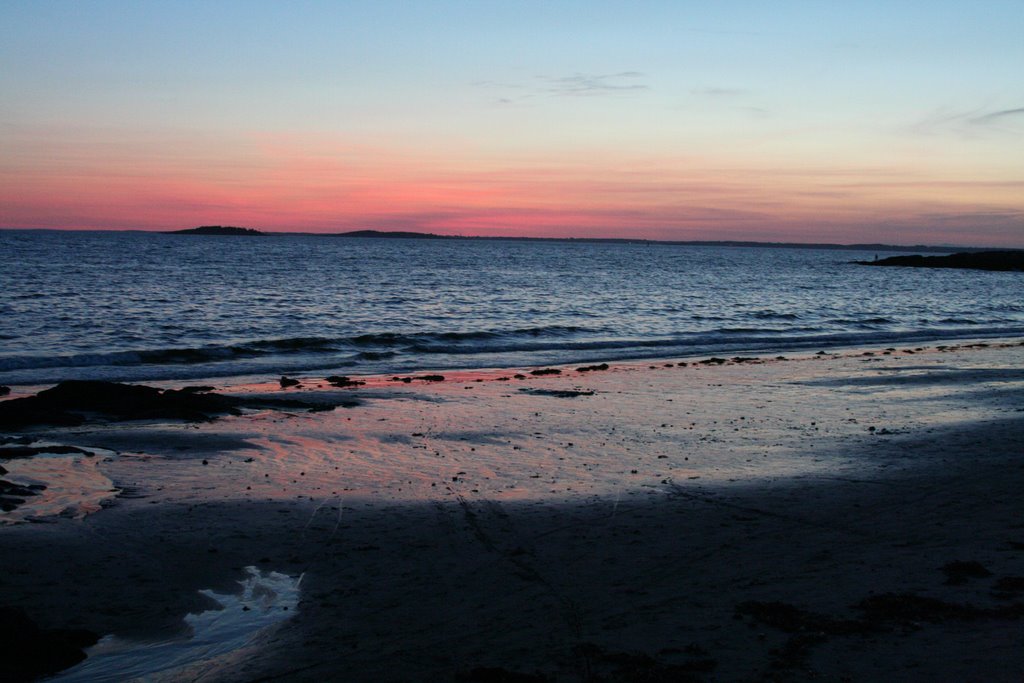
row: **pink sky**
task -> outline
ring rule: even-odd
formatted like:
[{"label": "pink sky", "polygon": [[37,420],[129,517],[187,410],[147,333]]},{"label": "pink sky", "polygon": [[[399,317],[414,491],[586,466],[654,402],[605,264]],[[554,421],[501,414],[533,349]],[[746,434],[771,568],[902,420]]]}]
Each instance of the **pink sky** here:
[{"label": "pink sky", "polygon": [[614,3],[530,3],[507,7],[448,3],[311,4],[300,12],[269,3],[159,6],[100,1],[79,12],[71,5],[8,5],[0,9],[0,93],[0,228],[127,229],[164,230],[220,223],[276,231],[412,230],[445,234],[1024,246],[1024,92],[1020,88],[1024,5],[1007,1],[968,6],[948,0],[915,9],[870,2],[812,10],[806,3],[744,4],[741,13],[716,5],[652,2],[627,15]]},{"label": "pink sky", "polygon": [[208,224],[239,225],[271,231],[334,232],[361,229],[425,231],[443,234],[852,242],[941,243],[1022,246],[1021,200],[1024,183],[999,179],[965,178],[937,169],[892,166],[840,168],[803,162],[774,167],[764,158],[739,161],[696,155],[681,157],[606,153],[565,154],[555,161],[536,153],[475,158],[467,152],[450,153],[288,139],[205,140],[186,136],[165,142],[87,141],[46,148],[46,155],[25,153],[16,171],[4,169],[0,200],[3,227],[165,230]]}]

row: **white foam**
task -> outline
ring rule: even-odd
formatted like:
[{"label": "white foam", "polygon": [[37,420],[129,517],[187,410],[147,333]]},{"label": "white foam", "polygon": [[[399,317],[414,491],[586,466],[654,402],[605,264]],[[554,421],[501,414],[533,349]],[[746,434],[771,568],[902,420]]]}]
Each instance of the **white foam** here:
[{"label": "white foam", "polygon": [[217,661],[246,646],[262,631],[286,620],[295,614],[299,599],[301,576],[295,577],[250,566],[245,568],[247,577],[239,582],[242,590],[237,594],[221,594],[208,589],[199,592],[219,604],[219,608],[186,615],[185,620],[191,632],[188,637],[154,642],[143,642],[108,635],[86,651],[89,659],[48,680],[65,682],[150,681],[171,679],[200,667],[216,669]]}]

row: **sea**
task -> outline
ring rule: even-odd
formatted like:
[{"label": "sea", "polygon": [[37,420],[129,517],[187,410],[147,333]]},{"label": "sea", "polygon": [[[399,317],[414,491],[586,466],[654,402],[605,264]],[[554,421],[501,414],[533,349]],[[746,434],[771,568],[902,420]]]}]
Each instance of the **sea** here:
[{"label": "sea", "polygon": [[771,354],[839,349],[843,347],[930,344],[1024,335],[1024,274],[866,266],[851,262],[876,258],[873,252],[799,248],[729,247],[617,242],[370,238],[307,235],[227,236],[166,234],[145,232],[4,230],[0,232],[0,385],[42,385],[72,378],[123,381],[264,380],[279,376],[388,374],[450,369],[513,368],[632,359]]}]

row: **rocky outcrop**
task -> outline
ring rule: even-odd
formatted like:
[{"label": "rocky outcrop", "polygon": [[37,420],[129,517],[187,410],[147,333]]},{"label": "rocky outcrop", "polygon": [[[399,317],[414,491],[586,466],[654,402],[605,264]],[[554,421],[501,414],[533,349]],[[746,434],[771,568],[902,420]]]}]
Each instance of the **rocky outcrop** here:
[{"label": "rocky outcrop", "polygon": [[221,226],[202,226],[195,228],[173,231],[171,231],[167,234],[211,235],[250,236],[265,236],[265,233],[255,229],[230,226]]},{"label": "rocky outcrop", "polygon": [[858,261],[852,262],[860,265],[879,266],[901,266],[905,267],[973,269],[992,271],[1011,271],[1024,272],[1024,251],[987,251],[983,252],[957,253],[944,256],[931,256],[915,255],[895,256],[873,261]]},{"label": "rocky outcrop", "polygon": [[347,407],[358,405],[357,401],[315,397],[289,399],[256,395],[243,397],[229,396],[208,391],[209,387],[188,387],[178,390],[92,380],[68,380],[32,396],[0,402],[0,427],[16,428],[39,425],[75,426],[94,421],[177,420],[188,422],[204,422],[223,415],[239,415],[242,408],[290,409],[324,409],[342,406]]}]

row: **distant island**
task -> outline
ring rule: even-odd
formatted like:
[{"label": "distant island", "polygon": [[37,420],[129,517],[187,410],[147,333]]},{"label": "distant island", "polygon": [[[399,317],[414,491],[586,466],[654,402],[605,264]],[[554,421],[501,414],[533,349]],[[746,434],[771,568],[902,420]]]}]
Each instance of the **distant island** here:
[{"label": "distant island", "polygon": [[211,226],[202,226],[195,228],[172,231],[169,231],[165,234],[211,235],[251,236],[266,236],[266,234],[258,230],[249,228],[229,226],[209,225]]},{"label": "distant island", "polygon": [[429,233],[422,233],[407,231],[388,231],[366,230],[357,230],[341,233],[331,233],[326,236],[340,237],[363,238],[392,238],[415,239],[461,239],[458,237],[448,236]]},{"label": "distant island", "polygon": [[864,244],[808,243],[722,240],[657,240],[630,238],[541,237],[443,235],[431,233],[399,231],[358,230],[340,233],[306,233],[333,237],[356,238],[387,238],[482,241],[525,241],[587,243],[638,244],[687,246],[777,248],[865,251],[911,251],[947,253],[955,251],[971,252],[991,250],[984,247],[958,247],[922,245],[906,246],[876,243]]},{"label": "distant island", "polygon": [[[271,237],[296,235],[331,238],[439,240],[454,241],[516,241],[570,243],[591,243],[715,247],[738,247],[837,250],[881,252],[915,252],[949,254],[957,252],[954,256],[972,253],[1008,254],[1014,250],[996,250],[991,247],[978,247],[919,245],[907,246],[877,243],[853,244],[743,241],[735,240],[657,240],[637,238],[489,236],[446,235],[433,233],[406,231],[384,231],[368,229],[331,233],[295,232],[265,232],[257,229],[231,226],[208,225],[190,229],[167,231],[166,234],[253,236],[267,236]],[[893,263],[886,261],[856,262],[874,265],[916,265],[920,267],[982,267],[975,266]],[[985,267],[986,270],[1020,270],[1015,267]]]},{"label": "distant island", "polygon": [[930,268],[976,269],[990,271],[1009,271],[1024,272],[1024,251],[982,251],[980,252],[962,252],[944,256],[901,255],[873,261],[855,261],[856,264],[874,266],[892,266]]}]

